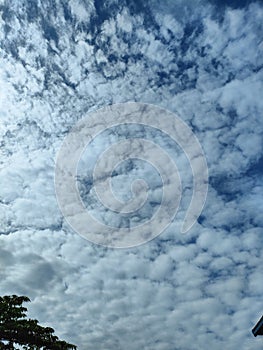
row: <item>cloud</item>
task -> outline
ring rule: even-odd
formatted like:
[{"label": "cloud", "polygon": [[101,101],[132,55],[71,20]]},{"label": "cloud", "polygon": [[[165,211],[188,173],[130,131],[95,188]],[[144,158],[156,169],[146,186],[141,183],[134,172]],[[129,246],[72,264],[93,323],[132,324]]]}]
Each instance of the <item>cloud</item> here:
[{"label": "cloud", "polygon": [[[147,2],[142,6],[114,1],[111,5],[77,1],[58,1],[52,8],[48,3],[39,6],[25,0],[25,7],[15,0],[0,3],[2,17],[0,35],[3,54],[0,59],[0,114],[1,155],[0,168],[1,245],[0,255],[1,294],[24,294],[31,297],[30,315],[44,324],[54,327],[58,335],[78,345],[80,349],[198,349],[211,348],[216,349],[259,348],[263,345],[251,336],[250,330],[262,313],[262,217],[262,188],[260,160],[262,156],[262,23],[263,7],[258,1],[243,7],[229,6],[219,10],[206,1],[193,2]],[[57,206],[54,188],[54,170],[57,151],[70,128],[88,112],[108,104],[127,101],[149,102],[164,107],[177,114],[192,127],[204,149],[209,166],[210,186],[206,205],[199,221],[187,235],[180,235],[179,226],[191,196],[191,178],[187,161],[170,141],[149,130],[136,130],[147,138],[156,140],[171,153],[175,154],[184,183],[184,199],[176,220],[159,238],[139,247],[126,250],[112,250],[94,245],[74,233],[63,219]],[[93,144],[93,155],[110,141],[102,139]],[[107,136],[113,143],[120,136],[113,133]],[[123,191],[125,177],[122,173],[118,180]],[[154,184],[154,178],[149,176],[150,184]]]}]

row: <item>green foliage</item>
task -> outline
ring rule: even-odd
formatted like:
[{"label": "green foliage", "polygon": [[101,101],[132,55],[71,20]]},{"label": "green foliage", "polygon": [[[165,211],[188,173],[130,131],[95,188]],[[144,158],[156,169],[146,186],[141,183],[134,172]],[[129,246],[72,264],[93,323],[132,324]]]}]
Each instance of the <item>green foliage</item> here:
[{"label": "green foliage", "polygon": [[54,335],[54,330],[49,327],[43,327],[39,325],[37,320],[30,319],[26,319],[27,308],[23,307],[22,304],[30,301],[29,297],[12,295],[13,296],[6,296],[0,297],[0,350],[4,349],[9,350],[17,349],[14,344],[19,344],[24,350],[72,350],[77,349],[76,346],[60,340],[57,336]]}]

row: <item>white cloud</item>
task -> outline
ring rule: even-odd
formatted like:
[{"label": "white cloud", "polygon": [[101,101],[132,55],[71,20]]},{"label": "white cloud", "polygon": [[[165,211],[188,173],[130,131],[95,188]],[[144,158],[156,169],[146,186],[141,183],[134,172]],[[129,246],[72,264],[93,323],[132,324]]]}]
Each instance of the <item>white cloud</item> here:
[{"label": "white cloud", "polygon": [[69,3],[70,8],[73,15],[74,16],[76,17],[79,22],[85,22],[89,21],[92,14],[94,14],[94,6],[93,1],[83,2],[85,1],[75,0],[70,0]]},{"label": "white cloud", "polygon": [[[147,8],[159,25],[150,27],[142,14],[130,15],[130,10],[124,6],[121,11],[112,13],[94,34],[85,27],[95,10],[93,2],[70,1],[68,10],[74,18],[74,24],[64,18],[64,9],[60,1],[56,1],[56,9],[39,8],[40,14],[49,15],[55,37],[47,40],[38,19],[27,23],[26,15],[15,0],[0,10],[5,14],[1,23],[0,39],[3,43],[3,54],[0,59],[0,117],[1,146],[0,175],[1,237],[0,262],[1,294],[11,293],[25,294],[31,296],[30,315],[55,328],[58,335],[78,344],[80,349],[181,349],[238,349],[260,349],[262,344],[249,333],[262,311],[262,234],[262,187],[258,162],[262,154],[262,71],[262,6],[256,3],[238,10],[226,9],[220,22],[212,16],[213,6],[201,0],[194,7],[190,1],[185,5],[180,1],[167,7],[156,2]],[[110,103],[124,102],[130,100],[153,103],[177,113],[193,128],[206,153],[210,174],[210,190],[202,218],[186,236],[179,234],[180,223],[191,194],[190,188],[184,188],[185,197],[177,219],[165,233],[155,240],[135,249],[125,250],[110,250],[96,246],[73,233],[63,220],[56,204],[53,179],[55,155],[66,133],[86,112]],[[185,159],[167,142],[167,149],[175,153],[183,178],[190,187],[191,180]],[[104,142],[94,147],[94,153]],[[8,18],[7,8],[13,9]]]}]

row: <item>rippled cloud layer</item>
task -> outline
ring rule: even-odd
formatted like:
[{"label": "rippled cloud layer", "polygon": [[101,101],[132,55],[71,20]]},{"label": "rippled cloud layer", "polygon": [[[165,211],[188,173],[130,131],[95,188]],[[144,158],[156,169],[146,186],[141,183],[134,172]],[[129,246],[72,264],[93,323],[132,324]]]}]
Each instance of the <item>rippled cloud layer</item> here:
[{"label": "rippled cloud layer", "polygon": [[[262,126],[263,8],[261,2],[231,2],[231,7],[206,1],[175,1],[171,4],[154,1],[113,1],[108,4],[97,1],[0,1],[1,22],[0,37],[1,46],[0,59],[0,223],[0,263],[1,293],[26,294],[33,300],[29,310],[32,316],[56,329],[58,335],[78,345],[80,349],[128,349],[181,350],[210,348],[217,349],[260,349],[262,345],[249,332],[263,311],[262,254]],[[161,236],[142,246],[126,250],[113,250],[93,245],[72,231],[62,216],[56,200],[54,180],[56,155],[70,129],[88,113],[110,104],[123,103],[129,101],[153,104],[179,115],[197,136],[206,156],[210,176],[207,203],[195,226],[185,235],[180,234],[180,226],[192,196],[192,179],[187,158],[170,140],[149,129],[136,129],[138,135],[150,140],[154,139],[170,154],[175,155],[183,186],[182,204],[177,218]],[[127,171],[143,174],[143,165],[133,163],[117,168],[115,191],[122,199],[130,197],[125,184]],[[104,144],[115,142],[132,131],[115,129],[93,144],[93,150],[86,155],[91,162]],[[78,184],[88,199],[88,177]],[[158,177],[147,176],[151,169],[145,168],[146,177],[158,188]],[[158,193],[152,192],[152,199],[158,201]],[[80,164],[79,172],[86,174]]]}]

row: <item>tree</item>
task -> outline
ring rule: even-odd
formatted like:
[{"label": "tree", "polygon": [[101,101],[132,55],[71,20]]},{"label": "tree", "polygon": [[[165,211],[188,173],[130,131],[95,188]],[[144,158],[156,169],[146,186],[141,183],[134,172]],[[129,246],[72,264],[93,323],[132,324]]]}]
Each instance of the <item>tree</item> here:
[{"label": "tree", "polygon": [[61,340],[56,336],[54,334],[54,330],[49,327],[43,327],[39,325],[37,320],[31,319],[27,319],[26,316],[27,308],[23,307],[22,304],[30,301],[29,297],[12,295],[13,296],[6,296],[0,297],[0,349],[12,350],[17,349],[16,344],[20,345],[19,349],[32,350],[73,350],[78,348],[74,345]]}]

